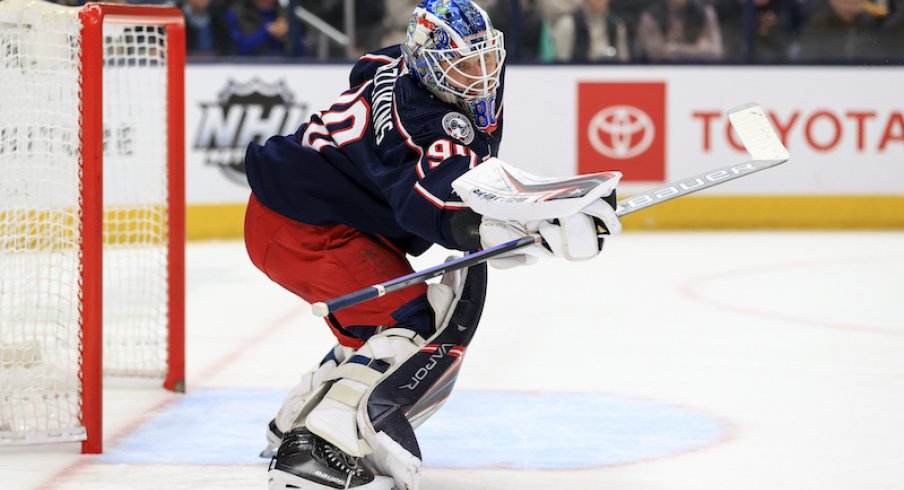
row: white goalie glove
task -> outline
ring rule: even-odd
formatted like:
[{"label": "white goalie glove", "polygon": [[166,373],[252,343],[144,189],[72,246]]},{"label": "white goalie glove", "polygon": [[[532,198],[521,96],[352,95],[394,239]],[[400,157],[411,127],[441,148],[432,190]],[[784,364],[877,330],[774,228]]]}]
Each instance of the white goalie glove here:
[{"label": "white goalie glove", "polygon": [[587,260],[595,257],[601,252],[604,242],[603,234],[615,235],[621,231],[621,224],[610,205],[601,199],[597,200],[579,213],[550,220],[523,222],[498,220],[485,217],[480,226],[481,245],[486,249],[529,235],[540,235],[544,241],[544,246],[532,247],[509,256],[504,256],[490,262],[495,268],[506,268],[534,263],[540,256],[549,255],[573,261]]},{"label": "white goalie glove", "polygon": [[614,210],[614,190],[622,174],[615,171],[561,179],[550,179],[534,176],[506,164],[497,159],[490,159],[462,176],[453,183],[453,187],[472,210],[484,216],[479,230],[482,247],[488,248],[530,235],[538,235],[544,239],[544,247],[531,247],[490,262],[495,268],[504,268],[533,263],[542,255],[551,255],[569,260],[587,260],[599,254],[603,246],[603,234],[615,235],[621,231],[621,224]]}]

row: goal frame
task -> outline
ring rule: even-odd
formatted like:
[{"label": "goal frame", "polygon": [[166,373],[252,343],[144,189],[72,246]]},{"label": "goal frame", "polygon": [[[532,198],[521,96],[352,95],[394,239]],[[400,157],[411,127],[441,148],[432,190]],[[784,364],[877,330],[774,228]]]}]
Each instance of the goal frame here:
[{"label": "goal frame", "polygon": [[185,197],[184,158],[184,88],[185,38],[184,17],[179,9],[170,7],[88,4],[78,12],[81,23],[81,83],[82,117],[81,150],[83,178],[81,227],[82,335],[82,422],[86,431],[86,438],[82,443],[82,453],[98,454],[103,451],[103,220],[103,27],[105,23],[161,26],[167,30],[167,154],[168,190],[167,194],[169,303],[168,308],[168,369],[163,385],[168,391],[185,392],[184,324],[185,320],[184,289]]}]

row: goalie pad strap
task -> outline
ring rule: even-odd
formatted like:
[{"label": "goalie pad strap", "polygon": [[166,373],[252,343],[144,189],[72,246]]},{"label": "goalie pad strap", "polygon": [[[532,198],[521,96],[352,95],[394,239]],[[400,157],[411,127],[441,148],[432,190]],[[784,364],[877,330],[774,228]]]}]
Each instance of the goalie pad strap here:
[{"label": "goalie pad strap", "polygon": [[392,359],[400,355],[399,348],[395,343],[398,338],[404,338],[409,340],[416,345],[423,345],[424,341],[422,337],[415,332],[411,330],[403,328],[392,328],[384,331],[380,334],[370,338],[366,343],[366,348],[369,348],[373,358],[381,360]]},{"label": "goalie pad strap", "polygon": [[326,380],[336,380],[341,378],[355,380],[370,386],[374,385],[384,374],[379,371],[358,363],[346,363],[333,370],[333,371]]},{"label": "goalie pad strap", "polygon": [[352,387],[346,384],[340,383],[334,383],[327,393],[325,397],[326,398],[332,399],[351,407],[357,407],[364,393],[364,391]]}]

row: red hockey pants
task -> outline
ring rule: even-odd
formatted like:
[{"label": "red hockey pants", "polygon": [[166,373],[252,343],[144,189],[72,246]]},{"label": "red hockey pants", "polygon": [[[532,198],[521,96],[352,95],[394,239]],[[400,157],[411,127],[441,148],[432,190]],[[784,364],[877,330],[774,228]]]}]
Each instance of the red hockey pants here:
[{"label": "red hockey pants", "polygon": [[[246,247],[253,264],[272,280],[310,303],[323,301],[407,274],[413,271],[404,254],[389,242],[344,225],[318,226],[301,223],[278,214],[265,207],[252,194],[246,211],[244,232]],[[422,284],[400,290],[382,297],[335,312],[333,316],[339,325],[327,318],[327,323],[342,345],[359,348],[364,342],[348,334],[342,327],[357,326],[391,326],[397,324],[391,314],[407,303],[426,293],[426,286]]]}]

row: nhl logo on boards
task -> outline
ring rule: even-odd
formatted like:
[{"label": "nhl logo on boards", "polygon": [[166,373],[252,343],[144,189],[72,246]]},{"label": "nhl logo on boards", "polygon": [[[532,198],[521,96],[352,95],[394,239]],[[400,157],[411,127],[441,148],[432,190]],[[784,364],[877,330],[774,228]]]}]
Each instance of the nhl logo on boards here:
[{"label": "nhl logo on boards", "polygon": [[284,134],[293,130],[307,118],[308,104],[296,102],[296,97],[283,80],[272,83],[255,78],[248,82],[241,83],[230,80],[218,95],[218,101],[200,103],[202,115],[192,146],[192,151],[204,153],[204,164],[219,169],[228,180],[243,186],[248,185],[244,173],[244,156],[246,147],[251,140],[260,143],[272,134]]},{"label": "nhl logo on boards", "polygon": [[450,136],[460,141],[466,145],[470,144],[474,139],[475,133],[470,121],[467,117],[460,113],[454,112],[450,112],[443,117],[442,122],[442,126],[445,132]]}]

